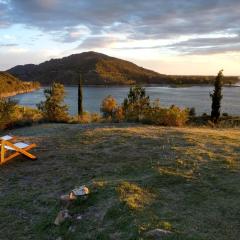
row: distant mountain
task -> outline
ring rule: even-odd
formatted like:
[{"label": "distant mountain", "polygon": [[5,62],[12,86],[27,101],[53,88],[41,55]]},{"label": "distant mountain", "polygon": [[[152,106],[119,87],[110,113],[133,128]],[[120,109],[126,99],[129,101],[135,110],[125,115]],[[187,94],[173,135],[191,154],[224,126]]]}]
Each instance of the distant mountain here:
[{"label": "distant mountain", "polygon": [[6,97],[15,95],[21,93],[29,92],[39,87],[39,85],[38,83],[30,82],[25,82],[21,81],[17,78],[6,72],[0,72],[0,97]]},{"label": "distant mountain", "polygon": [[[62,83],[66,85],[73,85],[78,83],[80,71],[82,73],[84,85],[112,85],[147,84],[205,84],[212,83],[214,79],[213,77],[190,76],[173,76],[161,74],[138,66],[130,62],[91,51],[92,52],[84,52],[79,54],[75,54],[61,59],[52,59],[49,61],[44,62],[38,65],[30,64],[17,66],[8,70],[8,72],[21,79],[28,81],[37,81],[44,85],[49,85],[54,81]],[[226,82],[236,83],[234,76],[233,78],[226,80]]]}]

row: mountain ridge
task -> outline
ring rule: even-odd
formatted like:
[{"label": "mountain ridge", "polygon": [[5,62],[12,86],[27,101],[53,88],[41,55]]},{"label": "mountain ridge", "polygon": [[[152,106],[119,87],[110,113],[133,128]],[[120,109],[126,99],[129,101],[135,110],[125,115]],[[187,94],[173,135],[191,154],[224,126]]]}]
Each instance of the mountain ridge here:
[{"label": "mountain ridge", "polygon": [[[62,83],[66,85],[74,85],[78,84],[80,72],[82,75],[84,85],[121,85],[144,84],[209,84],[214,82],[214,76],[175,76],[162,74],[139,66],[129,61],[128,61],[113,57],[100,53],[90,51],[71,55],[66,57],[55,59],[51,59],[37,65],[33,64],[19,65],[7,70],[11,74],[23,80],[30,81],[37,81],[44,85],[49,85],[54,81]],[[225,83],[230,83],[232,84],[237,82],[237,77],[225,77]]]}]

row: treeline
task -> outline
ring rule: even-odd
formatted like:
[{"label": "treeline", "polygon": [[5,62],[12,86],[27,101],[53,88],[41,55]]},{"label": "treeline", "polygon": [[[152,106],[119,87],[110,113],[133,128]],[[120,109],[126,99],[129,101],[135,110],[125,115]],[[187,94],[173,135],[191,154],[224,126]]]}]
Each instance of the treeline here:
[{"label": "treeline", "polygon": [[[205,85],[210,85],[214,84],[215,78],[215,76],[190,76],[172,75],[163,75],[161,81],[161,83],[171,84],[180,85],[186,84],[186,85],[190,84],[188,85],[202,85],[207,84]],[[223,84],[228,85],[232,85],[238,83],[240,80],[237,76],[224,76],[222,82],[223,80]],[[153,78],[152,83],[155,83],[159,81],[158,79],[154,79]]]},{"label": "treeline", "polygon": [[31,91],[40,87],[40,84],[37,82],[25,82],[21,81],[17,78],[6,72],[0,72],[0,97],[6,97],[17,94]]}]

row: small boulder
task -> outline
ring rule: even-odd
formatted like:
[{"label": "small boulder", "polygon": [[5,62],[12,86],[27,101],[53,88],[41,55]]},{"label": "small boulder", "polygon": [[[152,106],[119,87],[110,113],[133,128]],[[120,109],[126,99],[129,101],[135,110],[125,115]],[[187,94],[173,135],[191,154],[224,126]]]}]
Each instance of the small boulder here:
[{"label": "small boulder", "polygon": [[82,186],[78,187],[72,190],[69,195],[71,200],[76,200],[77,197],[82,196],[88,195],[90,193],[89,189],[85,186]]}]

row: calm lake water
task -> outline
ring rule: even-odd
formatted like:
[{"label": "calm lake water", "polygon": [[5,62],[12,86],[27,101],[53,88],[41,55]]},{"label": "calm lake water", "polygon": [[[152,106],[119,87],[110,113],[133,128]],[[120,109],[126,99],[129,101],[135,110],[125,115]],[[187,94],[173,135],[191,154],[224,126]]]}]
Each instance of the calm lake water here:
[{"label": "calm lake water", "polygon": [[[164,106],[170,106],[173,104],[177,105],[181,107],[195,107],[197,114],[201,114],[205,112],[210,114],[211,106],[211,102],[209,94],[214,88],[207,86],[197,86],[176,88],[164,86],[153,86],[151,87],[146,87],[146,91],[152,100],[156,99],[160,99],[161,105]],[[126,97],[130,87],[83,87],[84,101],[84,110],[91,112],[99,112],[101,102],[106,96],[111,95],[116,98],[119,103],[122,103],[123,99]],[[224,97],[223,102],[222,111],[234,115],[240,115],[240,87],[224,87],[223,92]],[[30,93],[19,95],[12,98],[17,100],[20,105],[34,107],[42,100],[44,100],[44,93],[43,95],[44,88],[42,88],[37,91]],[[73,115],[77,113],[77,87],[65,87],[66,92],[67,94],[65,100],[69,107],[69,112]]]}]

